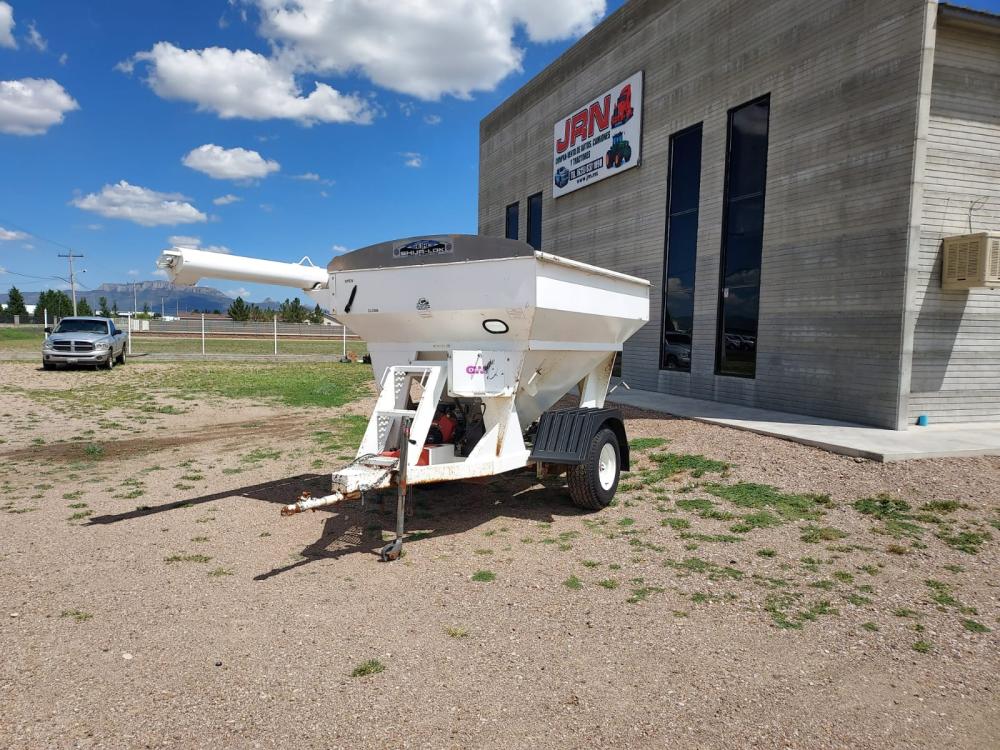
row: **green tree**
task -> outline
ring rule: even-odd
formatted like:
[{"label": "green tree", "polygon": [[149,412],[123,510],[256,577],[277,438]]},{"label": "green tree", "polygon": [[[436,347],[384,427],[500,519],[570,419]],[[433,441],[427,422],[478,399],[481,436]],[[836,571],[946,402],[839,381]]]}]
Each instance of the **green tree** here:
[{"label": "green tree", "polygon": [[47,313],[50,322],[57,318],[73,315],[72,303],[69,297],[65,292],[56,290],[45,290],[39,294],[34,315],[35,322],[44,322]]},{"label": "green tree", "polygon": [[238,296],[230,305],[227,310],[227,314],[233,321],[245,321],[249,320],[252,312],[251,307],[245,303],[242,297]]},{"label": "green tree", "polygon": [[23,296],[17,288],[12,286],[9,291],[6,311],[10,316],[19,315],[26,320],[27,312]]},{"label": "green tree", "polygon": [[78,300],[78,315],[83,316],[90,316],[94,314],[94,312],[86,298],[82,298]]},{"label": "green tree", "polygon": [[116,300],[112,305],[112,311],[113,315],[118,316],[119,312]]},{"label": "green tree", "polygon": [[260,307],[256,305],[251,305],[250,320],[257,322],[267,322],[272,320],[273,315],[271,311]]},{"label": "green tree", "polygon": [[98,315],[105,317],[110,317],[111,311],[110,311],[107,298],[104,296],[100,296],[98,302]]},{"label": "green tree", "polygon": [[322,325],[324,321],[324,315],[322,309],[318,303],[310,314],[308,319],[310,323],[318,325]]},{"label": "green tree", "polygon": [[302,304],[298,297],[291,300],[286,299],[279,307],[278,315],[281,322],[290,323],[303,323],[307,320],[309,313],[307,309]]},{"label": "green tree", "polygon": [[147,315],[149,315],[150,311],[150,306],[147,301],[143,306],[142,312]]}]

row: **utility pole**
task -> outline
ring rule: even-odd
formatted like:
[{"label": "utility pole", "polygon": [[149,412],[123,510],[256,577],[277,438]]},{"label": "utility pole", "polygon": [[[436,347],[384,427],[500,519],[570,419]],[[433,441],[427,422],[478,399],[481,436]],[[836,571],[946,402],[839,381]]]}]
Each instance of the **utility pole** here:
[{"label": "utility pole", "polygon": [[164,297],[161,296],[161,319],[165,319],[165,304]]},{"label": "utility pole", "polygon": [[132,284],[133,290],[133,314],[134,316],[137,312],[136,284],[133,280]]},{"label": "utility pole", "polygon": [[73,258],[82,258],[85,256],[75,254],[71,251],[67,254],[59,254],[59,256],[57,257],[68,258],[69,268],[69,275],[71,287],[73,310],[73,315],[77,316],[77,302],[75,286],[75,277],[73,263]]}]

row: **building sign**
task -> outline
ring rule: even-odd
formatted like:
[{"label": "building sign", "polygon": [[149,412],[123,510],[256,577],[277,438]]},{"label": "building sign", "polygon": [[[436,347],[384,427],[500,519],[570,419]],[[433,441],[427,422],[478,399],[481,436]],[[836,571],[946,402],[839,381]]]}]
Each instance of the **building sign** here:
[{"label": "building sign", "polygon": [[641,119],[643,74],[641,70],[554,125],[553,144],[553,197],[557,198],[575,190],[639,165],[641,148]]}]

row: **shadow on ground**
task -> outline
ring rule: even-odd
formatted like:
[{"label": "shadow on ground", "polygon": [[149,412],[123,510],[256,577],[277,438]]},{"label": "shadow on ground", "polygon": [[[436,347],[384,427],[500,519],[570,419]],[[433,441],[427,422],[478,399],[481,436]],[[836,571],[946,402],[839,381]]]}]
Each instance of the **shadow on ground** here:
[{"label": "shadow on ground", "polygon": [[[498,518],[517,518],[550,523],[560,517],[581,515],[583,511],[573,506],[563,480],[539,482],[532,472],[524,471],[477,482],[453,482],[414,487],[413,513],[406,518],[407,532],[404,548],[419,543],[423,539],[461,534]],[[329,514],[319,538],[301,551],[302,559],[257,575],[254,580],[262,581],[322,559],[335,559],[354,553],[375,554],[384,544],[382,532],[395,529],[395,490],[370,494],[363,505],[359,500],[316,511]],[[283,505],[296,501],[304,489],[321,496],[329,490],[329,475],[308,473],[275,481],[247,486],[127,512],[91,517],[86,526],[113,524],[238,496]]]}]

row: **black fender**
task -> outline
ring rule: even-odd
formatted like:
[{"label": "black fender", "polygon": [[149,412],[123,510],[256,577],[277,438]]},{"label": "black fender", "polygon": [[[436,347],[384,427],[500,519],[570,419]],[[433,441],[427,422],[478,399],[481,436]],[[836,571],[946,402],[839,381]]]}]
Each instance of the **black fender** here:
[{"label": "black fender", "polygon": [[618,439],[622,471],[630,471],[630,453],[623,419],[619,410],[611,408],[571,408],[546,411],[540,417],[531,454],[529,460],[539,463],[547,463],[567,465],[579,465],[583,463],[587,448],[594,435],[605,427],[612,430]]}]

